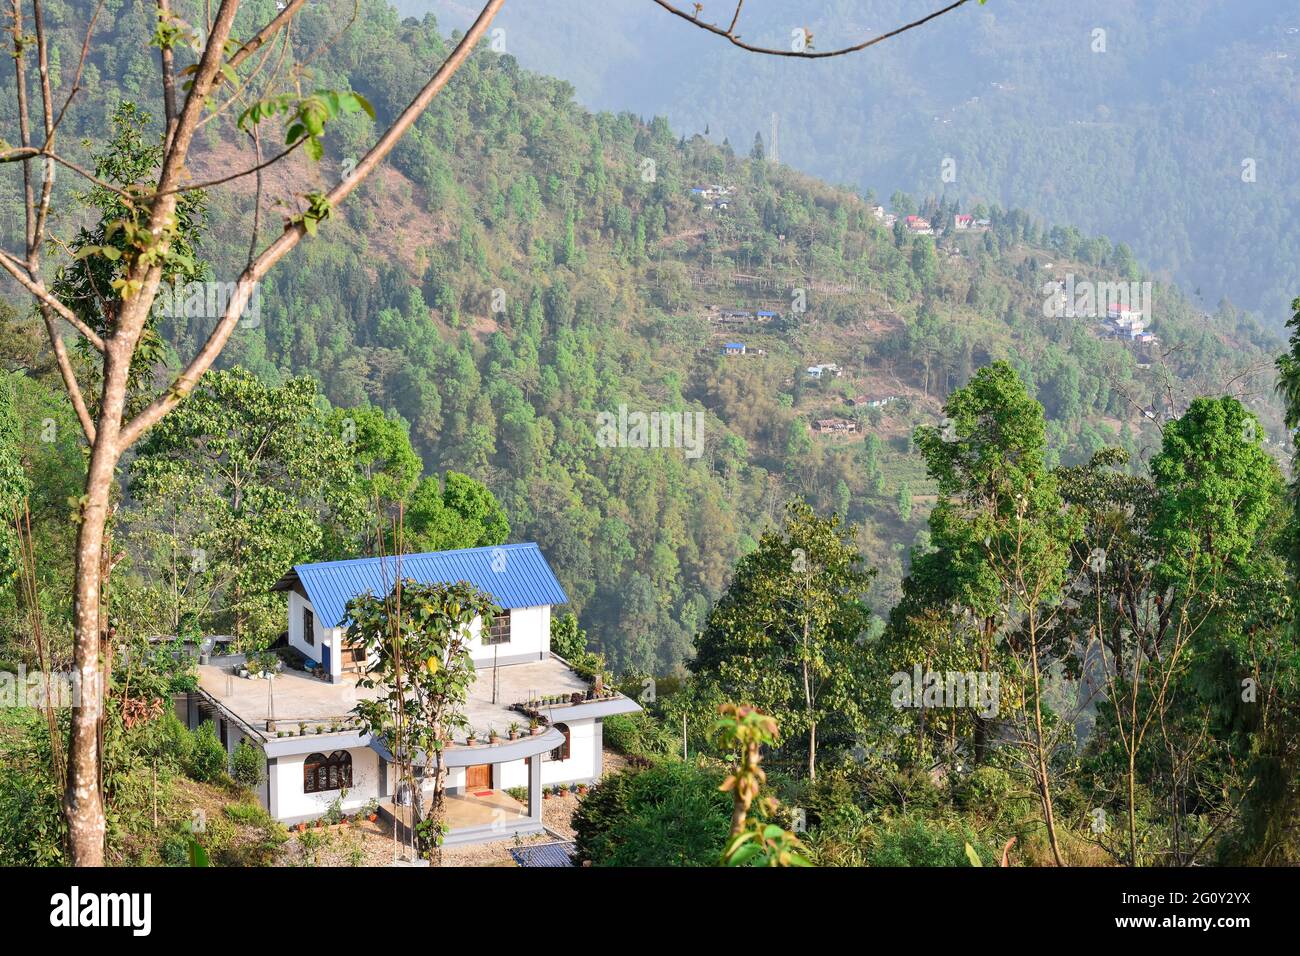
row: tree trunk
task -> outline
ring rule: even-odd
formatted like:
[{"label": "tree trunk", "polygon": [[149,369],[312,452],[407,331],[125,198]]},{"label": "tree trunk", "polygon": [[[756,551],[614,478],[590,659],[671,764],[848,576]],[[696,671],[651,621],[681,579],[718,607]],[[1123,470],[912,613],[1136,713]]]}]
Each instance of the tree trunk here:
[{"label": "tree trunk", "polygon": [[814,716],[814,705],[810,671],[808,661],[808,647],[810,639],[810,626],[806,615],[803,622],[803,649],[802,676],[806,713],[809,718],[809,736],[808,773],[810,781],[815,781],[816,773],[816,730],[817,724]]},{"label": "tree trunk", "polygon": [[117,447],[126,395],[126,380],[130,362],[129,352],[112,339],[106,342],[104,383],[81,509],[75,560],[74,667],[81,685],[81,700],[72,715],[64,806],[68,827],[68,848],[73,866],[103,866],[106,827],[101,782],[99,731],[103,708],[101,595],[104,539],[112,485],[119,454]]},{"label": "tree trunk", "polygon": [[1045,824],[1054,860],[1057,866],[1065,866],[1059,848],[1055,825],[1049,778],[1045,752],[1041,708],[1041,680],[1037,654],[1036,626],[1031,616],[1029,627],[1031,660],[1034,688],[1035,745],[1040,794]]},{"label": "tree trunk", "polygon": [[434,825],[433,835],[429,851],[429,858],[433,866],[441,866],[443,829],[446,814],[445,797],[445,788],[448,771],[443,761],[440,750],[436,756],[436,768],[433,794],[431,798],[429,819]]},{"label": "tree trunk", "polygon": [[1135,745],[1129,748],[1127,782],[1128,796],[1127,817],[1130,857],[1130,866],[1138,867],[1138,859],[1136,843],[1135,790]]},{"label": "tree trunk", "polygon": [[[983,764],[987,756],[990,719],[983,716],[976,710],[974,716],[974,753],[973,758],[975,766],[979,766]],[[990,651],[994,622],[993,617],[986,617],[984,621],[984,640],[981,649],[981,666],[983,673],[988,674],[990,665]]]}]

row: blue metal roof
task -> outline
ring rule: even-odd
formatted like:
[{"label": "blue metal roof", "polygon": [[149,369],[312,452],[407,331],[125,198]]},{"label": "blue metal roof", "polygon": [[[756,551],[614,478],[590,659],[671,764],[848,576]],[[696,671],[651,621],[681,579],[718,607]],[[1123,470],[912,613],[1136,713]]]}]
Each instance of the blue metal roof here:
[{"label": "blue metal roof", "polygon": [[[503,610],[568,603],[567,595],[535,542],[405,555],[399,557],[402,578],[428,584],[467,582],[490,596]],[[379,597],[392,591],[398,571],[398,557],[355,559],[297,565],[274,586],[273,590],[288,590],[297,581],[301,583],[318,617],[329,626],[339,626],[345,621],[347,601],[368,591]]]},{"label": "blue metal roof", "polygon": [[512,856],[520,867],[574,867],[573,855],[576,844],[571,841],[542,844],[514,849],[510,851]]}]

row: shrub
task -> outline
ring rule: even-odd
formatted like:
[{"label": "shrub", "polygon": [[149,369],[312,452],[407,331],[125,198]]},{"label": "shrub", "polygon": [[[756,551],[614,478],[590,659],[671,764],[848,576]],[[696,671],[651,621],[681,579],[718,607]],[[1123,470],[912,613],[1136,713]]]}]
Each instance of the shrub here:
[{"label": "shrub", "polygon": [[640,770],[628,769],[611,776],[593,788],[580,804],[573,818],[579,860],[605,866],[715,866],[719,860],[729,831],[732,800],[718,789],[723,777],[722,772],[677,761],[665,761]]},{"label": "shrub", "polygon": [[263,757],[260,751],[245,740],[241,740],[235,749],[231,759],[231,775],[235,782],[249,789],[256,788],[263,780]]},{"label": "shrub", "polygon": [[873,846],[867,853],[867,864],[874,867],[900,867],[945,866],[966,867],[971,865],[964,848],[968,842],[974,847],[985,866],[996,866],[1000,860],[994,851],[972,834],[914,817],[905,817],[893,822],[877,834]]},{"label": "shrub", "polygon": [[185,771],[193,779],[200,782],[214,782],[226,774],[228,757],[225,749],[218,739],[215,726],[212,721],[205,721],[193,734],[193,745]]},{"label": "shrub", "polygon": [[170,769],[181,770],[189,766],[194,748],[194,737],[172,710],[168,709],[164,713],[159,731],[159,752],[161,758]]},{"label": "shrub", "polygon": [[680,740],[675,733],[644,712],[632,714],[613,715],[604,719],[603,728],[603,741],[613,749],[621,754],[654,757],[667,756],[680,750]]},{"label": "shrub", "polygon": [[63,842],[66,830],[61,809],[61,795],[50,769],[52,757],[47,726],[34,711],[0,710],[0,866],[11,867],[51,866],[64,864]]},{"label": "shrub", "polygon": [[189,845],[190,835],[186,833],[171,833],[163,842],[160,848],[160,855],[164,864],[171,866],[183,866],[188,865],[189,857]]},{"label": "shrub", "polygon": [[807,825],[841,834],[851,834],[861,829],[867,819],[867,811],[857,802],[858,790],[852,772],[836,768],[821,773],[815,782],[805,783],[797,793],[783,798],[795,806],[803,808],[807,815]]}]

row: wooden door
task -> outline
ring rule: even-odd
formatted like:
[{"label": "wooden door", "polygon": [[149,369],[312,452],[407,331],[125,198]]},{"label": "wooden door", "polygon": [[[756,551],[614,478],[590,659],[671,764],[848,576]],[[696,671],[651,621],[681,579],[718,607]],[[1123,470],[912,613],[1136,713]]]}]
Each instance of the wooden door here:
[{"label": "wooden door", "polygon": [[466,790],[472,793],[484,790],[491,789],[492,784],[491,765],[487,764],[467,766],[466,771]]}]

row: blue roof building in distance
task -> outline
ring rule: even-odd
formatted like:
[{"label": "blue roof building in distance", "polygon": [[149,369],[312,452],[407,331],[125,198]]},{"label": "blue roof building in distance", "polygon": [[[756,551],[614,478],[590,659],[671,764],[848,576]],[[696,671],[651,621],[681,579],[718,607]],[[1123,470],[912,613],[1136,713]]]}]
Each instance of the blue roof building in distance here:
[{"label": "blue roof building in distance", "polygon": [[488,595],[504,610],[568,603],[567,595],[535,542],[522,543],[386,557],[372,557],[295,565],[272,587],[272,591],[289,591],[300,585],[321,621],[330,626],[343,626],[348,601],[368,591],[378,597],[390,593],[395,583],[400,563],[401,578],[426,584],[467,582]]}]

